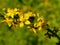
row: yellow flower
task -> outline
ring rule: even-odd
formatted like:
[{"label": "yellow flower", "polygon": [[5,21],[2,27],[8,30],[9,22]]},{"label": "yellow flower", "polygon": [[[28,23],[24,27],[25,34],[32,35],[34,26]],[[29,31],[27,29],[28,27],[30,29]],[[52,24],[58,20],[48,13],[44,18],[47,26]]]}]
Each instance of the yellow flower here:
[{"label": "yellow flower", "polygon": [[42,26],[42,22],[36,22],[38,23],[34,23],[34,27],[37,27]]},{"label": "yellow flower", "polygon": [[12,16],[10,17],[14,18],[14,14],[12,13],[7,13],[6,15],[7,17]]},{"label": "yellow flower", "polygon": [[13,9],[8,8],[7,11],[6,16],[9,16],[7,17],[12,16],[10,17],[14,18],[14,15],[20,13],[16,11],[19,10],[17,8]]},{"label": "yellow flower", "polygon": [[[29,25],[29,24],[32,25],[31,22],[30,20],[29,22],[29,20],[31,16],[31,20],[36,21],[32,19],[35,19],[36,15],[37,16],[37,20],[36,18],[37,22],[34,23],[33,21],[34,25],[33,24],[34,27],[31,26],[30,28],[36,35],[36,29],[41,30],[42,30],[42,26],[44,22],[45,24],[45,20],[42,15],[41,18],[38,12],[37,15],[33,13],[34,12],[30,12],[24,13],[20,11],[20,10],[16,8],[12,9],[8,8],[7,11],[7,12],[4,17],[5,17],[5,20],[4,20],[8,25],[9,26],[13,25],[14,27],[15,25],[14,20],[16,18],[15,22],[17,22],[19,24],[20,28],[23,28],[24,26],[24,24]],[[17,13],[18,16],[16,16]],[[18,18],[15,17],[20,17]],[[10,17],[12,18],[9,18]],[[17,25],[17,24],[16,23],[16,25]]]},{"label": "yellow flower", "polygon": [[45,23],[45,20],[43,16],[42,16],[38,18],[37,21],[38,23],[40,20],[41,23]]},{"label": "yellow flower", "polygon": [[20,22],[22,22],[28,25],[28,24],[32,24],[31,23],[28,19],[30,17],[26,15],[24,16],[25,15],[20,15]]},{"label": "yellow flower", "polygon": [[24,24],[23,22],[20,22],[19,26],[20,24],[20,28],[23,28]]}]

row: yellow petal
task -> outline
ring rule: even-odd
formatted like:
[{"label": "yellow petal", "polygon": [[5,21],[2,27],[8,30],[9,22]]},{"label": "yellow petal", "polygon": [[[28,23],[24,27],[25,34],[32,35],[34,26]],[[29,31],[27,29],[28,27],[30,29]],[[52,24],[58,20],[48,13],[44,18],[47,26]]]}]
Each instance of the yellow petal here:
[{"label": "yellow petal", "polygon": [[14,13],[10,13],[10,12],[5,15],[7,16],[9,17],[10,15],[13,19],[14,17]]},{"label": "yellow petal", "polygon": [[23,28],[24,24],[23,22],[20,22],[20,28]]},{"label": "yellow petal", "polygon": [[10,28],[11,24],[12,26],[12,19],[8,20],[7,18],[6,22]]},{"label": "yellow petal", "polygon": [[42,31],[42,27],[39,27],[38,30]]},{"label": "yellow petal", "polygon": [[9,27],[13,24],[10,23],[7,23]]},{"label": "yellow petal", "polygon": [[20,15],[20,21],[24,21],[23,15]]},{"label": "yellow petal", "polygon": [[37,23],[34,23],[34,27],[37,27]]},{"label": "yellow petal", "polygon": [[27,28],[32,28],[29,26],[27,26]]},{"label": "yellow petal", "polygon": [[42,19],[42,23],[45,23],[47,21],[44,19]]},{"label": "yellow petal", "polygon": [[25,24],[29,25],[27,24],[31,24],[31,22],[27,20],[26,19]]},{"label": "yellow petal", "polygon": [[36,20],[39,21],[41,19],[39,18]]},{"label": "yellow petal", "polygon": [[42,24],[42,22],[38,22],[37,25],[37,26],[41,26]]},{"label": "yellow petal", "polygon": [[36,34],[36,30],[33,28],[30,30]]},{"label": "yellow petal", "polygon": [[12,10],[9,8],[8,7],[7,12],[10,12]]},{"label": "yellow petal", "polygon": [[7,13],[6,16],[10,16],[11,14],[12,13]]},{"label": "yellow petal", "polygon": [[29,19],[29,17],[30,17],[28,13],[27,13],[25,14],[24,15],[24,19]]},{"label": "yellow petal", "polygon": [[14,12],[15,12],[19,9],[16,8],[14,8]]},{"label": "yellow petal", "polygon": [[41,14],[37,13],[37,17],[41,16],[39,15]]}]

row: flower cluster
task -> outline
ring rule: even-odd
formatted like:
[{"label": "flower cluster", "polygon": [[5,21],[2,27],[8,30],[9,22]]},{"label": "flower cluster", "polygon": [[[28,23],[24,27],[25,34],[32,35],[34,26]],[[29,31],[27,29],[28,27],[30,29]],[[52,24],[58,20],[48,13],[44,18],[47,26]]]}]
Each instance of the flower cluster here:
[{"label": "flower cluster", "polygon": [[35,13],[31,11],[25,12],[21,11],[21,10],[16,8],[12,9],[8,8],[6,11],[6,13],[5,13],[3,22],[6,22],[7,23],[9,27],[14,26],[20,26],[18,27],[23,28],[25,24],[26,26],[27,24],[27,28],[31,28],[29,29],[32,30],[35,34],[36,32],[36,30],[42,30],[42,26],[45,22],[45,20],[43,16],[39,16],[41,15],[39,13],[35,14]]}]

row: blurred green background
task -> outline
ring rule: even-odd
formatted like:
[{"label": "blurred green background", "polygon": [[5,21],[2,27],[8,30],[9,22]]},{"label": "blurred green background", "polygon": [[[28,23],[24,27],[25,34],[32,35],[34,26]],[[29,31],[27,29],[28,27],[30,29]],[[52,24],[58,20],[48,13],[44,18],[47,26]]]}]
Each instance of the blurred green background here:
[{"label": "blurred green background", "polygon": [[[50,28],[53,29],[54,27],[58,27],[60,29],[60,0],[0,0],[0,12],[2,12],[2,9],[7,8],[18,8],[22,10],[23,11],[29,11],[27,10],[32,11],[36,13],[40,13],[40,15],[44,16],[44,17],[48,22],[49,25],[50,23]],[[26,25],[25,28],[21,29],[20,30],[19,26],[15,32],[13,30],[12,32],[12,28],[11,30],[7,25],[8,24],[2,23],[0,23],[0,45],[56,45],[56,42],[58,42],[58,39],[54,37],[51,37],[51,39],[45,39],[47,38],[43,35],[46,33],[46,30],[43,30],[43,32],[39,32],[38,36],[37,36],[33,33],[29,31],[30,30],[26,28]],[[58,34],[60,37],[60,31],[56,34]],[[1,16],[0,19],[1,21]]]}]

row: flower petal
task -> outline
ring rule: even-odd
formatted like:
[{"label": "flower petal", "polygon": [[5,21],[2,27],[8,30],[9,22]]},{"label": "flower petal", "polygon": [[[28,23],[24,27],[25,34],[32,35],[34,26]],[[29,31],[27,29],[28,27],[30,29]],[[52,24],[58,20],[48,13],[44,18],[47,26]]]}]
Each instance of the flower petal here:
[{"label": "flower petal", "polygon": [[29,25],[27,24],[31,24],[31,22],[27,20],[26,19],[25,24]]},{"label": "flower petal", "polygon": [[23,22],[20,22],[20,28],[23,28],[24,24]]}]

